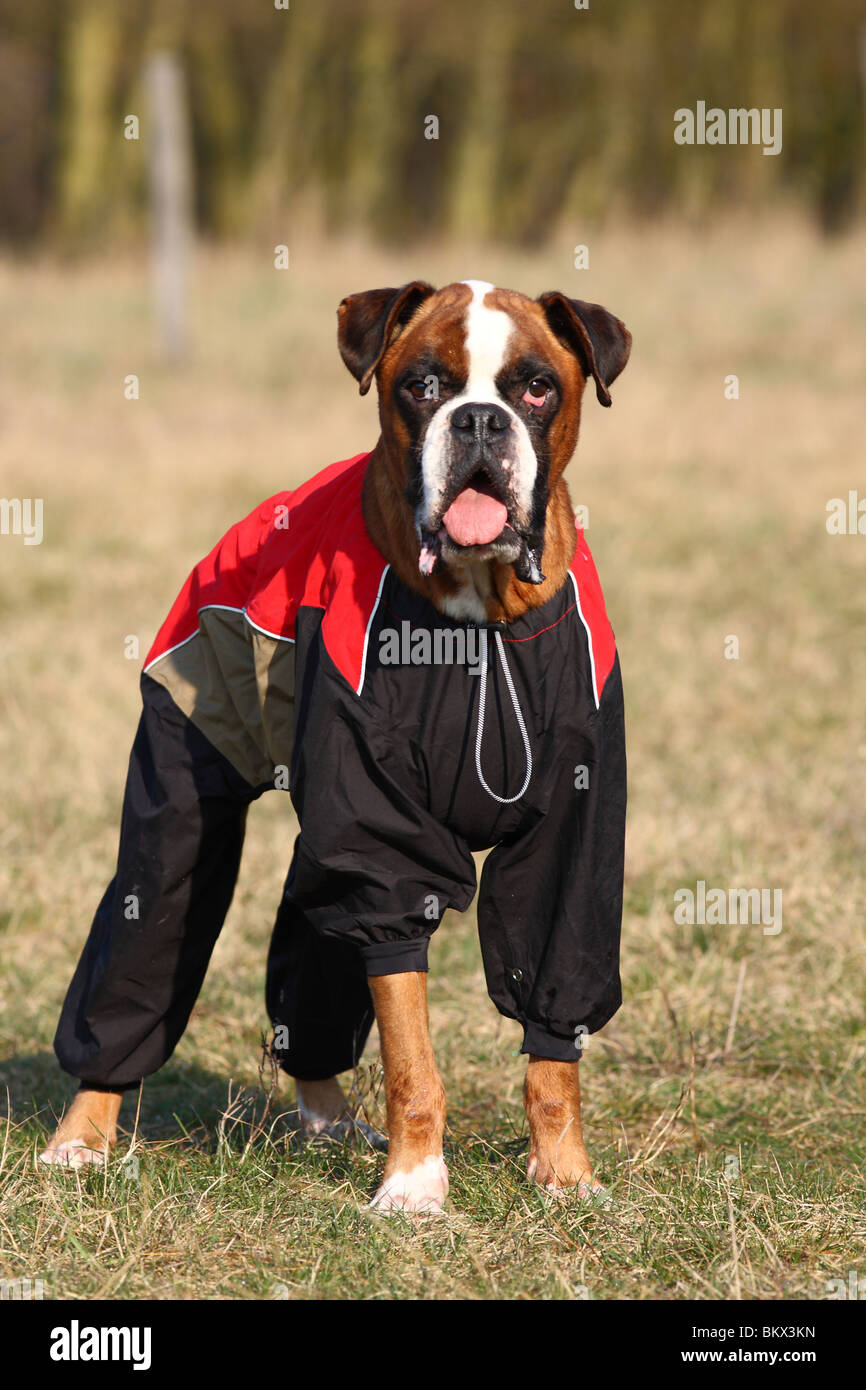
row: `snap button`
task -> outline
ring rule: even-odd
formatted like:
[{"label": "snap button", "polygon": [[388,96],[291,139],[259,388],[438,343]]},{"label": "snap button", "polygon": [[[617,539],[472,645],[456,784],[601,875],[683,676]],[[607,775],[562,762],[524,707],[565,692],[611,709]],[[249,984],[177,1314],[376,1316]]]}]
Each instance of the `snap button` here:
[{"label": "snap button", "polygon": [[517,968],[511,969],[511,978],[516,982],[521,981],[523,977],[523,973],[521,969]]}]

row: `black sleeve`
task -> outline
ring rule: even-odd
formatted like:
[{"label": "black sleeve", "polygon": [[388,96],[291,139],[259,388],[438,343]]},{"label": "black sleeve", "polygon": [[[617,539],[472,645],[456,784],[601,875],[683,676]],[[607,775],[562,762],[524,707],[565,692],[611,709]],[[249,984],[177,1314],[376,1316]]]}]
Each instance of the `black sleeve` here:
[{"label": "black sleeve", "polygon": [[143,709],[130,760],[124,799],[116,876],[105,892],[65,1000],[55,1040],[55,1051],[62,1067],[71,1074],[112,1089],[124,1089],[159,1068],[171,1054],[188,1021],[233,894],[240,861],[248,803],[258,794],[173,702],[166,689],[145,674],[141,679]]},{"label": "black sleeve", "polygon": [[618,657],[604,687],[600,707],[589,716],[582,733],[564,745],[554,767],[547,770],[555,783],[547,812],[537,815],[491,853],[484,866],[479,903],[479,930],[489,993],[500,1012],[519,1020],[525,1029],[524,1052],[560,1060],[574,1060],[580,1056],[580,1034],[598,1031],[621,1005],[619,951],[622,905],[626,790],[626,768],[622,690]]},{"label": "black sleeve", "polygon": [[466,843],[430,815],[406,753],[356,705],[356,712],[339,706],[325,728],[311,725],[296,744],[291,793],[302,826],[295,857],[292,896],[318,931],[352,940],[361,949],[368,974],[377,975],[427,969],[428,940],[448,906],[464,911],[476,892],[475,864]]}]

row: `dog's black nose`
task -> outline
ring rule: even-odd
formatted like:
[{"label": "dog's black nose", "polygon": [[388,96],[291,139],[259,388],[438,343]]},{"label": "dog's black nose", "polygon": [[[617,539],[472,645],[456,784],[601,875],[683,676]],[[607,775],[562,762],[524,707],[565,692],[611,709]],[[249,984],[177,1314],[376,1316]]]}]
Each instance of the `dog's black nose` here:
[{"label": "dog's black nose", "polygon": [[474,435],[482,444],[489,434],[497,434],[509,429],[510,418],[507,412],[492,402],[468,402],[454,409],[450,422],[451,428],[461,435]]}]

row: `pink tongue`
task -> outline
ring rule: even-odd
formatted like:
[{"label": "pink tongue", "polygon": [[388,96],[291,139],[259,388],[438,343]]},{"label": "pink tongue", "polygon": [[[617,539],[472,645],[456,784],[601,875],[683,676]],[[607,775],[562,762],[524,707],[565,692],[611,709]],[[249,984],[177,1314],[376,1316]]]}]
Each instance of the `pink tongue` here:
[{"label": "pink tongue", "polygon": [[457,544],[466,546],[490,544],[499,535],[507,521],[507,509],[503,503],[468,486],[460,492],[443,517],[443,523],[450,538]]}]

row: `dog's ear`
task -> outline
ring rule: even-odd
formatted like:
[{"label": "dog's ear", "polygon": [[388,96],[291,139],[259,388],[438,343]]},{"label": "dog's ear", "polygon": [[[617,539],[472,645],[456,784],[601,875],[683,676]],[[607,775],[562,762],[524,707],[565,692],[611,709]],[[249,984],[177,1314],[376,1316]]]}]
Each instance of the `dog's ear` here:
[{"label": "dog's ear", "polygon": [[400,288],[375,289],[351,295],[343,299],[338,308],[338,344],[343,361],[360,384],[360,395],[366,394],[384,353],[420,304],[435,291],[429,283],[414,280]]},{"label": "dog's ear", "polygon": [[608,388],[625,367],[630,354],[632,335],[622,322],[602,306],[566,297],[559,291],[544,293],[538,299],[552,331],[579,359],[586,376],[592,375],[595,381],[598,401],[604,406],[611,406],[611,399]]}]

